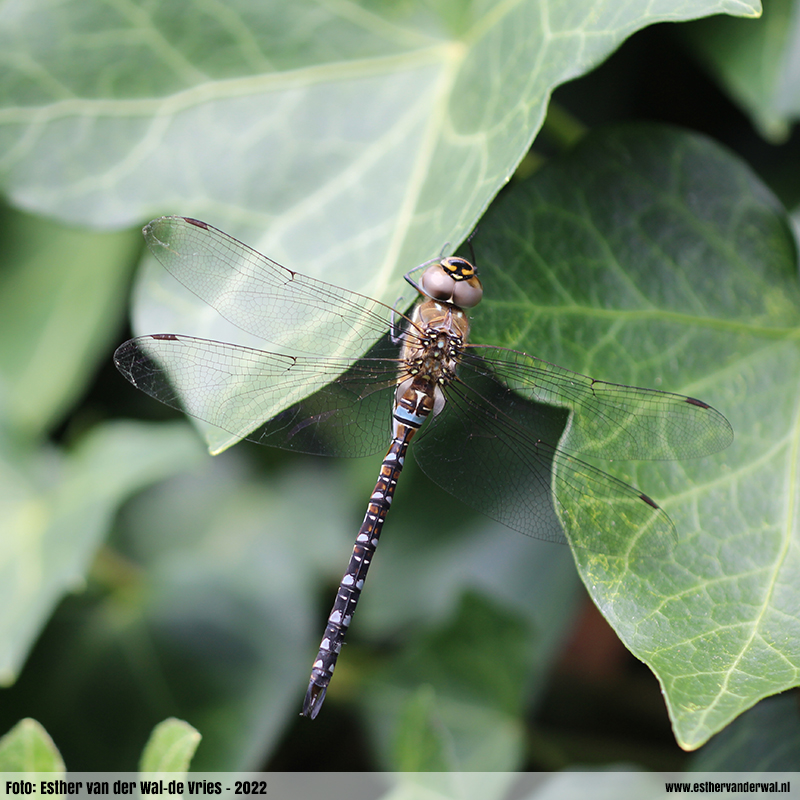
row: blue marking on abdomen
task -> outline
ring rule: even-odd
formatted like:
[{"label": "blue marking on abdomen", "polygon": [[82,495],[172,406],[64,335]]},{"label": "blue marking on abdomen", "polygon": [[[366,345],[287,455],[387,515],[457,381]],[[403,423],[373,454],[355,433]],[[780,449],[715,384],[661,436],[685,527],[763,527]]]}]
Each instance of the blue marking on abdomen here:
[{"label": "blue marking on abdomen", "polygon": [[419,428],[425,420],[425,417],[421,415],[408,412],[403,407],[398,405],[395,409],[393,415],[394,419],[398,422],[413,428]]}]

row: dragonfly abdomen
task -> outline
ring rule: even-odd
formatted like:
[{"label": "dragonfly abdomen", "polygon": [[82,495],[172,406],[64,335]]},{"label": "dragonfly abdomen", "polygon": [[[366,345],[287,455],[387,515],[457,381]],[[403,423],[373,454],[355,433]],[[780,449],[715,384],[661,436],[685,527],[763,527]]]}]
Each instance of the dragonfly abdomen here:
[{"label": "dragonfly abdomen", "polygon": [[409,443],[418,426],[402,426],[402,432],[394,438],[382,464],[378,480],[371,496],[367,511],[359,531],[348,566],[341,581],[319,650],[312,668],[311,677],[303,706],[303,715],[315,719],[322,705],[347,630],[351,621],[363,587],[372,558],[378,543],[382,527],[391,504],[399,475],[402,470]]},{"label": "dragonfly abdomen", "polygon": [[356,540],[348,567],[342,579],[311,674],[302,714],[313,719],[317,716],[324,700],[347,629],[352,619],[395,489],[397,480],[402,470],[409,442],[431,413],[438,414],[445,404],[441,387],[451,379],[463,338],[468,330],[468,323],[461,309],[433,301],[418,306],[413,320],[418,320],[421,308],[428,325],[425,339],[419,343],[406,339],[400,361],[404,364],[398,381],[392,418],[392,442],[382,464],[380,474]]}]

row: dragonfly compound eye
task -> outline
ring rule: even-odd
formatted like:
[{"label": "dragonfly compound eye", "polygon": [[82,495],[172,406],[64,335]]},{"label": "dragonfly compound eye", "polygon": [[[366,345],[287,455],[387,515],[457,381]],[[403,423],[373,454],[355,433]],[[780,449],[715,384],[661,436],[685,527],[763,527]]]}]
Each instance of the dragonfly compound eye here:
[{"label": "dragonfly compound eye", "polygon": [[449,274],[445,270],[441,264],[437,263],[432,265],[423,273],[420,284],[425,294],[435,300],[440,300],[446,302],[454,302],[452,300],[456,285],[456,280]]},{"label": "dragonfly compound eye", "polygon": [[465,308],[470,308],[475,306],[481,301],[483,294],[483,288],[481,282],[474,274],[470,279],[457,282],[453,294],[453,302],[458,306]]}]

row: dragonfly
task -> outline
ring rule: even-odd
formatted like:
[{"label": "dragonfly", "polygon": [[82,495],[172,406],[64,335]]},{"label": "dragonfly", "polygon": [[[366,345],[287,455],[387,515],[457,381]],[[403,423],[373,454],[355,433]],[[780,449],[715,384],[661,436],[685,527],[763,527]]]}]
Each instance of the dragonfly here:
[{"label": "dragonfly", "polygon": [[169,273],[232,324],[272,346],[265,350],[174,333],[148,334],[123,343],[113,357],[123,377],[155,399],[241,438],[289,450],[322,455],[363,456],[387,450],[313,664],[301,715],[317,717],[364,585],[411,441],[418,465],[436,483],[468,505],[529,536],[626,558],[653,557],[668,551],[677,535],[668,514],[648,495],[583,460],[584,456],[630,460],[679,459],[704,456],[728,447],[734,434],[725,416],[698,398],[599,381],[515,350],[469,342],[469,311],[480,303],[484,289],[472,262],[450,255],[422,264],[404,276],[420,295],[407,315],[374,299],[285,268],[207,223],[186,217],[162,217],[142,229],[149,248]]}]

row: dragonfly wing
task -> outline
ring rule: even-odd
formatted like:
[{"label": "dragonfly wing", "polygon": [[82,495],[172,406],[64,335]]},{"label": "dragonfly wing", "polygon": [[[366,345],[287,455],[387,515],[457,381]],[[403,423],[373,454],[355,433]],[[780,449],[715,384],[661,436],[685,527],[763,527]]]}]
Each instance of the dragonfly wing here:
[{"label": "dragonfly wing", "polygon": [[569,422],[569,410],[527,400],[498,383],[486,370],[475,370],[466,365],[446,391],[447,401],[443,410],[421,433],[413,449],[419,464],[430,478],[465,503],[512,528],[536,538],[551,541],[569,540],[572,545],[611,555],[629,554],[633,549],[640,554],[661,555],[669,551],[676,538],[674,526],[666,513],[638,490],[558,448],[559,439]]},{"label": "dragonfly wing", "polygon": [[703,456],[720,451],[732,443],[733,431],[725,417],[702,401],[676,394],[598,381],[515,350],[475,344],[467,349],[462,362],[478,372],[494,374],[504,385],[530,400],[559,406],[570,410],[571,416],[563,443],[570,451],[607,459],[636,460],[680,459]]},{"label": "dragonfly wing", "polygon": [[360,294],[293,272],[206,223],[184,217],[163,217],[150,222],[142,231],[151,251],[170,274],[234,325],[272,344],[283,352],[316,354],[351,362],[360,356],[389,329],[391,320],[398,315],[388,306]]},{"label": "dragonfly wing", "polygon": [[160,401],[240,437],[280,448],[324,455],[361,456],[384,450],[390,433],[391,396],[396,385],[397,361],[389,356],[398,349],[386,337],[370,351],[371,355],[351,365],[341,360],[289,356],[182,335],[162,334],[131,339],[118,348],[113,359],[121,373],[134,385]]}]

